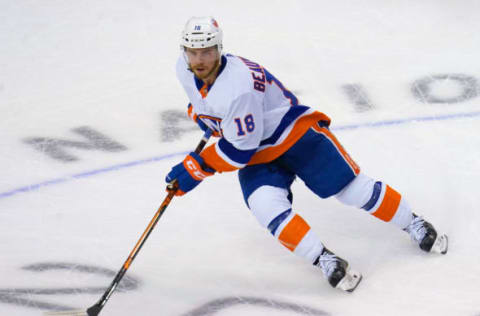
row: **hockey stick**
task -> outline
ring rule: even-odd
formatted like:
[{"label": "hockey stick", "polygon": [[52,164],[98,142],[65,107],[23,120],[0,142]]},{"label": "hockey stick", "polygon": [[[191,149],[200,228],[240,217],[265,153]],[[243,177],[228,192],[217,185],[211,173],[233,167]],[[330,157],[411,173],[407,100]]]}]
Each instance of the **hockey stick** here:
[{"label": "hockey stick", "polygon": [[[101,311],[125,274],[142,247],[173,198],[178,187],[173,183],[167,195],[142,235],[128,257],[122,267],[118,272],[112,282],[98,302],[86,310],[72,310],[68,311],[46,312],[43,314],[46,316],[97,316]],[[195,153],[200,153],[210,138],[212,131],[208,128],[195,150]]]}]

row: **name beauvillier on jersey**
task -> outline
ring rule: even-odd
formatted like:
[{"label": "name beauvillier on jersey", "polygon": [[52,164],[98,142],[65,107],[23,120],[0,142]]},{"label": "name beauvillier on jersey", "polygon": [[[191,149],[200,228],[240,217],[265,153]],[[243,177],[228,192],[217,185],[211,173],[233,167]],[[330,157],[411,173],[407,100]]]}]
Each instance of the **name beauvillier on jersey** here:
[{"label": "name beauvillier on jersey", "polygon": [[176,195],[182,195],[193,189],[205,179],[217,173],[237,171],[246,205],[262,226],[270,231],[274,238],[292,252],[319,268],[332,287],[352,292],[362,279],[362,274],[350,268],[348,262],[327,248],[305,220],[292,207],[291,183],[298,177],[320,198],[336,197],[339,202],[361,209],[365,212],[406,232],[423,251],[445,254],[449,248],[447,235],[438,233],[433,225],[414,213],[406,198],[390,186],[363,173],[329,128],[331,120],[327,115],[299,103],[298,98],[264,67],[245,58],[224,53],[222,43],[223,33],[215,19],[211,17],[192,17],[187,22],[181,36],[181,52],[176,65],[177,76],[189,99],[188,114],[203,130],[210,129],[219,140],[206,148],[199,154],[192,152],[180,163],[174,166],[165,178],[168,184],[175,182],[178,187]]}]

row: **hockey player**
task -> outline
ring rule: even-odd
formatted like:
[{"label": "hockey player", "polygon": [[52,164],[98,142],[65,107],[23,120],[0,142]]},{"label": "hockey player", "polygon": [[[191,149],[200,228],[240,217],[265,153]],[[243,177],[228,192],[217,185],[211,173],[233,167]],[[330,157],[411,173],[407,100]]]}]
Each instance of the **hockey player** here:
[{"label": "hockey player", "polygon": [[407,232],[423,251],[446,254],[448,246],[447,236],[438,234],[432,225],[419,216],[415,215],[404,197],[389,185],[371,178],[362,172],[329,129],[330,119],[327,115],[300,104],[296,96],[265,68],[258,64],[245,58],[222,53],[222,31],[213,17],[192,17],[186,24],[181,36],[181,53],[176,66],[177,75],[189,99],[188,114],[203,130],[211,129],[220,140],[202,151],[199,155],[192,152],[180,163],[174,166],[165,178],[168,184],[176,183],[177,195],[182,195],[190,191],[206,178],[217,173],[239,170],[238,175],[246,204],[261,225],[267,229],[284,246],[310,263],[320,268],[330,285],[348,291],[353,291],[361,280],[361,274],[349,269],[348,262],[326,248],[319,238],[303,218],[292,209],[292,194],[290,187],[296,177],[301,178],[308,188],[321,198],[334,196],[342,203],[360,208],[383,221],[388,222]]}]

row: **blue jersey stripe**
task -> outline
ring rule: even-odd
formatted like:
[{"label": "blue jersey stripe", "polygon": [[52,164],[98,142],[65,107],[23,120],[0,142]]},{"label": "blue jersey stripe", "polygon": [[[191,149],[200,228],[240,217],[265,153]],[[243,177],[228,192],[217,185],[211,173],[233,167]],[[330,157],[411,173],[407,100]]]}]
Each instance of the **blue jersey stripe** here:
[{"label": "blue jersey stripe", "polygon": [[301,105],[292,106],[283,117],[278,126],[270,137],[260,142],[260,146],[267,145],[272,145],[276,143],[286,128],[292,124],[296,119],[309,109],[309,107]]},{"label": "blue jersey stripe", "polygon": [[253,155],[256,151],[256,149],[248,150],[240,150],[234,147],[233,145],[223,138],[221,138],[218,143],[218,145],[220,149],[228,158],[237,163],[242,164],[247,164],[250,160]]}]

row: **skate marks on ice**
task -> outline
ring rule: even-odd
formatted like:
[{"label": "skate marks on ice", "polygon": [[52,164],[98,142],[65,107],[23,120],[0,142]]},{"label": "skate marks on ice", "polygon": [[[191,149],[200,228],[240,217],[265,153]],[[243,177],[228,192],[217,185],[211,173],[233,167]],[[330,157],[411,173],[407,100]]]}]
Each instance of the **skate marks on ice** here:
[{"label": "skate marks on ice", "polygon": [[272,310],[272,312],[277,311],[283,311],[294,312],[299,315],[325,316],[330,314],[324,311],[313,308],[305,305],[301,305],[282,301],[255,297],[245,297],[240,296],[236,297],[226,297],[213,300],[191,311],[181,315],[182,316],[212,316],[222,311],[239,306],[246,306],[244,305],[255,307],[268,308]]},{"label": "skate marks on ice", "polygon": [[[8,288],[0,289],[0,303],[10,304],[18,306],[25,307],[47,311],[56,311],[77,309],[79,307],[73,306],[69,306],[44,300],[46,296],[53,295],[70,295],[93,294],[101,294],[107,289],[104,287],[70,287],[48,288]],[[180,316],[209,316],[239,306],[246,306],[263,308],[267,308],[273,311],[282,311],[293,312],[300,315],[324,316],[329,315],[327,312],[310,307],[310,306],[283,301],[256,297],[239,296],[237,297],[227,297],[215,299],[204,304]],[[109,279],[114,277],[116,273],[109,269],[92,265],[86,265],[74,263],[54,262],[45,262],[28,265],[21,268],[22,270],[35,273],[45,273],[43,272],[57,273],[62,271],[106,277]],[[117,289],[118,292],[129,292],[137,289],[141,282],[136,278],[126,275],[120,283]],[[41,296],[41,299],[35,299],[35,296]]]},{"label": "skate marks on ice", "polygon": [[[68,310],[73,309],[78,307],[68,306],[50,302],[34,299],[35,296],[39,296],[58,295],[100,294],[106,290],[106,287],[64,287],[60,288],[12,288],[0,289],[0,302],[19,306],[51,311]],[[69,272],[88,274],[106,277],[107,280],[113,278],[117,273],[109,269],[91,265],[85,265],[73,263],[50,262],[38,263],[25,266],[20,269],[36,273],[65,271]],[[117,287],[117,291],[122,292],[128,292],[137,289],[140,283],[139,280],[130,276],[125,276]]]}]

